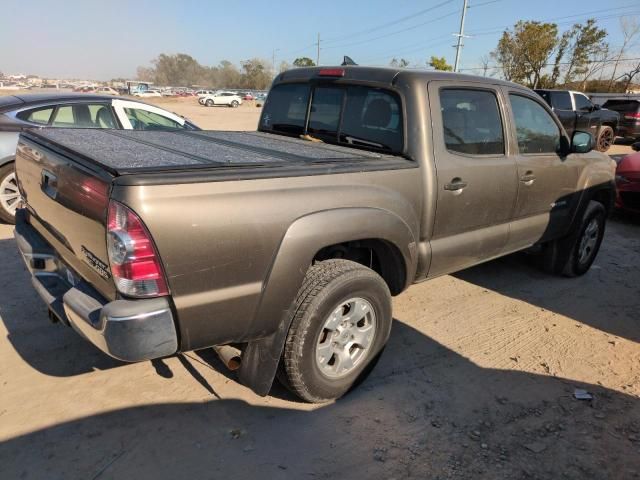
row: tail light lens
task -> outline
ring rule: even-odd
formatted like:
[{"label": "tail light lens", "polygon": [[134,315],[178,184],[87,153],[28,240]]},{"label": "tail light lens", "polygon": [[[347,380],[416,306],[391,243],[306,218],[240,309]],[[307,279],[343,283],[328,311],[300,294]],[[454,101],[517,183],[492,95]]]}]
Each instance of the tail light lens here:
[{"label": "tail light lens", "polygon": [[626,113],[624,116],[625,119],[634,120],[640,120],[640,113]]},{"label": "tail light lens", "polygon": [[107,246],[112,275],[118,290],[121,294],[134,297],[153,297],[167,295],[168,290],[159,256],[149,233],[138,216],[128,208],[118,202],[111,200],[109,204],[108,219]]}]

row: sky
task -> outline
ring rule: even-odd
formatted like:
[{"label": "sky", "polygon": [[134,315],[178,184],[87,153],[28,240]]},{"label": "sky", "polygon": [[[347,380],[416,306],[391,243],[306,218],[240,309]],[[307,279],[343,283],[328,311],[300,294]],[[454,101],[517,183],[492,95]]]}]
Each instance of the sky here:
[{"label": "sky", "polygon": [[[161,53],[187,53],[204,65],[215,65],[224,59],[235,63],[256,57],[271,61],[275,52],[276,65],[284,60],[290,63],[298,56],[309,56],[315,60],[317,34],[321,39],[320,63],[324,65],[339,64],[343,55],[348,55],[360,64],[387,65],[392,58],[406,58],[414,66],[424,66],[431,55],[444,56],[452,65],[455,57],[454,45],[459,27],[463,0],[325,0],[313,2],[302,0],[272,0],[217,1],[175,0],[131,1],[114,0],[52,1],[23,0],[3,6],[0,19],[0,72],[7,74],[34,74],[51,78],[74,78],[104,80],[120,77],[134,78],[137,66],[146,66]],[[608,43],[617,48],[622,41],[620,17],[640,16],[640,0],[535,0],[469,0],[465,26],[466,37],[461,57],[461,69],[478,68],[481,57],[494,49],[502,31],[519,20],[556,21],[561,31],[592,16],[609,32]],[[640,57],[640,45],[631,50],[634,57]]]}]

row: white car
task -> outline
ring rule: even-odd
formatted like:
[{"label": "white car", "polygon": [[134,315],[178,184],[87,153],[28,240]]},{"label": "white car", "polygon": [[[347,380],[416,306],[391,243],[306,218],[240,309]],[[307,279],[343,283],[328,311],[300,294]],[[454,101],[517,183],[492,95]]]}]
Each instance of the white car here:
[{"label": "white car", "polygon": [[217,105],[224,105],[235,108],[242,104],[242,99],[237,93],[231,92],[221,91],[212,95],[208,95],[204,96],[199,99],[199,103],[209,107]]},{"label": "white car", "polygon": [[157,97],[162,97],[162,94],[157,90],[146,90],[148,91],[138,92],[134,93],[134,96],[142,98]]},{"label": "white car", "polygon": [[101,95],[119,95],[118,91],[110,87],[99,87],[95,93]]},{"label": "white car", "polygon": [[48,95],[38,94],[22,94],[18,96],[6,95],[0,96],[0,221],[13,223],[16,208],[22,203],[13,166],[19,134],[22,129],[31,127],[91,129],[109,129],[170,131],[177,130],[200,130],[197,126],[182,117],[161,108],[130,99],[108,95],[82,94],[64,94],[57,93]]},{"label": "white car", "polygon": [[213,90],[199,90],[195,92],[196,96],[200,98],[205,96],[212,95],[213,95],[217,92]]}]

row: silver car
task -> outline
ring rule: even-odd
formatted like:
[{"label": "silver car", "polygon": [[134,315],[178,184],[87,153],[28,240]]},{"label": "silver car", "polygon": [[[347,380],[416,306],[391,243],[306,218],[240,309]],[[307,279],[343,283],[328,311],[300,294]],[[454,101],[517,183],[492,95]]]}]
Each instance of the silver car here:
[{"label": "silver car", "polygon": [[193,123],[178,115],[157,107],[132,99],[107,95],[75,94],[21,94],[0,97],[0,220],[14,224],[15,211],[21,202],[14,170],[14,160],[19,133],[25,129],[49,127],[58,128],[90,128],[152,130],[173,130],[177,129],[200,130]]}]

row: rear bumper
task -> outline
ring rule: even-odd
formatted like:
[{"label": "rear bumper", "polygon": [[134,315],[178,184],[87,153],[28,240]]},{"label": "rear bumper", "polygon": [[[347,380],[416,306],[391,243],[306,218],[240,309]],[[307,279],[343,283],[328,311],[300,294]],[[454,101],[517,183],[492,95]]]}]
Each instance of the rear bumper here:
[{"label": "rear bumper", "polygon": [[113,357],[123,361],[134,362],[167,356],[176,352],[178,347],[177,333],[170,305],[166,297],[137,300],[117,300],[108,302],[86,282],[64,265],[54,250],[34,228],[26,222],[24,210],[19,210],[16,216],[15,236],[19,249],[32,276],[32,284],[40,296],[47,304],[54,317],[71,326],[84,337],[103,351]]}]

